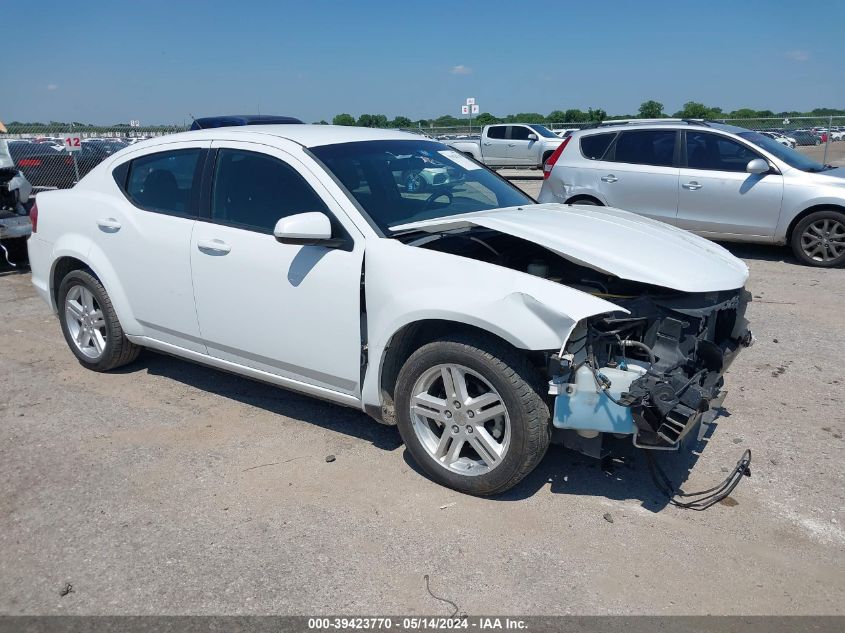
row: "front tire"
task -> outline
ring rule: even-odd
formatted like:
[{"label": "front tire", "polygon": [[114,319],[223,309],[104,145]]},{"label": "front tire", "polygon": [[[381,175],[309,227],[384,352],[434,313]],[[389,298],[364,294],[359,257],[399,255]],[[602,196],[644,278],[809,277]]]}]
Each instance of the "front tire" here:
[{"label": "front tire", "polygon": [[478,336],[445,338],[425,345],[411,355],[399,372],[395,393],[398,428],[411,456],[434,481],[464,493],[484,496],[502,493],[515,485],[537,466],[549,446],[551,431],[549,409],[543,396],[542,380],[523,354],[495,339]]},{"label": "front tire", "polygon": [[807,265],[819,267],[835,267],[845,263],[845,213],[833,209],[817,211],[808,215],[798,222],[792,233],[791,246],[794,254],[799,261]]},{"label": "front tire", "polygon": [[84,270],[74,270],[66,275],[59,286],[58,299],[58,309],[61,328],[66,341],[71,350],[83,366],[94,371],[105,372],[130,363],[138,357],[141,349],[126,338],[106,290],[95,276]]}]

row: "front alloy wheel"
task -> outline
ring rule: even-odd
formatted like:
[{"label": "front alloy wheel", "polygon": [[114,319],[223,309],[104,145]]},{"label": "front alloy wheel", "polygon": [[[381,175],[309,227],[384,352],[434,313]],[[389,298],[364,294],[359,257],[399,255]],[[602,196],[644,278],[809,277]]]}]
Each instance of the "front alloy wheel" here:
[{"label": "front alloy wheel", "polygon": [[837,210],[832,209],[814,212],[800,221],[793,231],[792,244],[793,251],[798,259],[807,264],[822,267],[833,267],[845,263],[845,215]]},{"label": "front alloy wheel", "polygon": [[416,436],[429,455],[449,471],[468,476],[482,475],[497,467],[508,448],[511,432],[510,418],[500,395],[488,381],[468,367],[454,364],[443,364],[432,367],[421,375],[414,386],[409,411]]},{"label": "front alloy wheel", "polygon": [[472,495],[494,495],[508,490],[534,469],[547,450],[551,435],[550,415],[544,392],[543,381],[526,354],[497,339],[478,333],[452,336],[430,342],[417,349],[405,362],[398,375],[394,392],[397,425],[410,455],[426,474],[440,484]]}]

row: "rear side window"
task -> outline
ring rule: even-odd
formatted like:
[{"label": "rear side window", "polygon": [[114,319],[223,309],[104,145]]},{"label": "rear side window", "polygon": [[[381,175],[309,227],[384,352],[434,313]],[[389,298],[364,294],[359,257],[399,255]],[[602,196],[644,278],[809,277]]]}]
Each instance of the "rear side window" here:
[{"label": "rear side window", "polygon": [[585,136],[582,137],[580,142],[581,152],[584,157],[593,160],[598,160],[603,157],[613,139],[617,133],[604,133]]},{"label": "rear side window", "polygon": [[[197,148],[156,153],[140,157],[129,163],[125,189],[126,196],[137,206],[150,211],[171,215],[190,217],[195,215],[192,200],[197,181],[201,154],[203,150]],[[115,169],[115,177],[126,168],[122,166]]]},{"label": "rear side window", "polygon": [[493,126],[488,129],[488,137],[498,139],[504,139],[507,127],[508,126]]},{"label": "rear side window", "polygon": [[623,131],[616,142],[613,160],[616,162],[669,167],[673,166],[673,161],[677,134],[675,130],[638,130],[634,131]]},{"label": "rear side window", "polygon": [[221,149],[218,154],[215,170],[211,215],[213,221],[236,227],[271,234],[278,220],[284,217],[304,212],[321,211],[331,216],[324,202],[298,172],[288,165],[273,157],[258,153],[233,149]]}]

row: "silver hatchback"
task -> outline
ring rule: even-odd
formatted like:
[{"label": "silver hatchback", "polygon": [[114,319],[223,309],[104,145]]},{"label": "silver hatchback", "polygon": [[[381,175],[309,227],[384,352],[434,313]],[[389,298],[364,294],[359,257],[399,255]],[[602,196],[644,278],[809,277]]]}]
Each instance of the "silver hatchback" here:
[{"label": "silver hatchback", "polygon": [[672,224],[712,239],[790,245],[797,259],[808,265],[830,267],[845,263],[845,169],[824,165],[764,135],[743,128],[700,121],[670,120],[603,125],[573,133],[546,165],[539,201],[612,206]]}]

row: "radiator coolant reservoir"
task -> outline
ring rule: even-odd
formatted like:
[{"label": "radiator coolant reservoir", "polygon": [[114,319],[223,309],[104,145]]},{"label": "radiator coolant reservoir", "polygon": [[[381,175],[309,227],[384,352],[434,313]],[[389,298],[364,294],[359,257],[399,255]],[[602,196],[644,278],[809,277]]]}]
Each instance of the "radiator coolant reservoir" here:
[{"label": "radiator coolant reservoir", "polygon": [[[601,432],[624,434],[632,434],[636,432],[630,409],[616,404],[599,388],[592,372],[587,366],[581,366],[575,373],[574,381],[560,386],[555,402],[553,423],[556,428],[578,430],[580,434],[586,437],[594,436]],[[603,367],[599,371],[612,383],[606,392],[618,400],[634,380],[646,373],[645,367],[630,363],[624,368]]]}]

